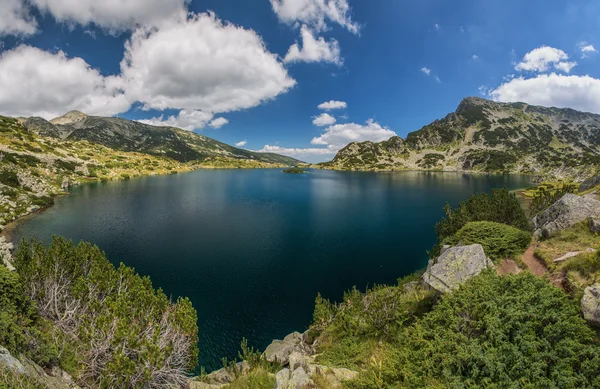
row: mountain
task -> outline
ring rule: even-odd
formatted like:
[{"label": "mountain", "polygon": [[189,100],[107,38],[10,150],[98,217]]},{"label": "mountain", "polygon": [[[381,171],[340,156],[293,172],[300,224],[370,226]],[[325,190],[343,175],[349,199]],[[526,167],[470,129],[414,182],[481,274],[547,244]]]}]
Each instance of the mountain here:
[{"label": "mountain", "polygon": [[331,162],[320,164],[318,167],[341,170],[432,170],[531,173],[561,177],[581,178],[596,173],[600,164],[600,115],[576,111],[571,109],[549,108],[519,103],[501,103],[470,96],[462,101],[455,112],[420,129],[407,135],[406,139],[395,137],[380,143],[366,142],[350,144],[338,152]]},{"label": "mountain", "polygon": [[120,118],[93,116],[89,116],[77,111],[72,111],[62,116],[48,121],[42,118],[36,117],[21,119],[27,129],[39,135],[72,141],[85,140],[117,150],[124,151],[132,151],[171,158],[180,162],[199,161],[217,157],[252,160],[262,162],[285,165],[295,165],[302,162],[293,158],[271,153],[260,153],[243,150],[195,133],[172,127],[158,127]]}]

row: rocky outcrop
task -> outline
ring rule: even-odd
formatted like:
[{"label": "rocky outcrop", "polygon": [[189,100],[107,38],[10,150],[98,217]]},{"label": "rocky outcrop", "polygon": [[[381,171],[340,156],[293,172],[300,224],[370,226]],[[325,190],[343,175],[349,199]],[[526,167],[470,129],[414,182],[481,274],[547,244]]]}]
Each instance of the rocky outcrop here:
[{"label": "rocky outcrop", "polygon": [[311,355],[314,351],[310,345],[306,343],[304,335],[297,332],[294,332],[285,337],[283,340],[275,340],[265,350],[264,355],[266,360],[272,363],[279,363],[285,366],[289,365],[289,358],[292,353],[296,352],[302,355]]},{"label": "rocky outcrop", "polygon": [[467,246],[459,246],[447,249],[436,260],[431,260],[426,271],[422,277],[423,283],[427,286],[442,293],[446,293],[455,289],[461,285],[479,274],[484,270],[488,268],[495,268],[492,262],[486,255],[482,246],[478,244]]},{"label": "rocky outcrop", "polygon": [[589,227],[591,232],[594,233],[600,233],[600,219],[590,218],[589,221]]},{"label": "rocky outcrop", "polygon": [[572,194],[567,194],[545,211],[539,214],[533,219],[534,229],[534,236],[537,238],[547,238],[557,232],[568,228],[578,223],[583,222],[589,218],[600,218],[600,201],[590,197],[583,197]]},{"label": "rocky outcrop", "polygon": [[600,326],[600,282],[585,289],[583,297],[581,301],[581,309],[585,320],[594,325]]},{"label": "rocky outcrop", "polygon": [[579,191],[579,192],[583,192],[593,188],[599,185],[600,185],[600,175],[598,175],[587,180],[580,184]]},{"label": "rocky outcrop", "polygon": [[25,374],[25,368],[21,362],[17,359],[12,356],[6,348],[0,346],[0,366],[7,368],[18,374]]},{"label": "rocky outcrop", "polygon": [[11,271],[15,270],[11,262],[12,260],[12,255],[11,253],[13,249],[13,245],[10,241],[9,243],[4,236],[0,236],[0,259],[4,265]]}]

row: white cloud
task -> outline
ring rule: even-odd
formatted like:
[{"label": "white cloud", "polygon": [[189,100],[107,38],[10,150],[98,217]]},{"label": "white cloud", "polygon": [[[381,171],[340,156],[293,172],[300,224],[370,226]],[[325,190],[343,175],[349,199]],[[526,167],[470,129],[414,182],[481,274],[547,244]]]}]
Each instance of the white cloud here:
[{"label": "white cloud", "polygon": [[441,26],[440,25],[436,23],[434,26],[435,30],[439,31],[441,28]]},{"label": "white cloud", "polygon": [[275,145],[266,145],[260,150],[256,151],[261,152],[275,153],[301,159],[309,157],[329,155],[333,155],[338,151],[331,148],[286,148]]},{"label": "white cloud", "polygon": [[26,4],[23,0],[0,0],[0,36],[7,35],[27,36],[34,34],[37,30],[37,21],[32,17]]},{"label": "white cloud", "polygon": [[321,115],[314,117],[313,124],[317,126],[325,126],[334,124],[336,121],[335,117],[332,116],[326,113],[322,113]]},{"label": "white cloud", "polygon": [[427,68],[428,67],[424,67],[419,70],[428,76],[431,74],[431,69]]},{"label": "white cloud", "polygon": [[598,50],[592,44],[588,44],[588,42],[583,41],[578,44],[578,46],[582,54],[581,57],[583,59],[590,57],[588,56],[590,55],[598,53]]},{"label": "white cloud", "polygon": [[213,128],[218,129],[229,123],[229,122],[226,118],[220,117],[213,119],[209,124],[209,126]]},{"label": "white cloud", "polygon": [[318,109],[322,110],[326,110],[326,111],[338,109],[343,109],[347,108],[347,103],[342,101],[338,101],[332,100],[331,101],[325,102],[319,105],[318,104]]},{"label": "white cloud", "polygon": [[489,96],[495,100],[507,102],[525,102],[530,104],[546,106],[565,107],[587,112],[600,113],[600,80],[589,76],[564,75],[554,73],[550,74],[544,74],[531,78],[520,77],[509,80],[490,92]]},{"label": "white cloud", "polygon": [[120,78],[113,76],[105,77],[80,58],[69,58],[61,51],[52,54],[24,44],[14,49],[0,54],[0,114],[11,116],[39,116],[49,119],[59,116],[70,110],[79,110],[92,115],[113,115],[130,109],[130,103],[121,92],[122,84]]},{"label": "white cloud", "polygon": [[479,59],[479,56],[475,54],[472,56],[472,58],[475,62],[476,61]]},{"label": "white cloud", "polygon": [[269,52],[259,35],[254,31],[223,22],[211,14],[203,13],[191,16],[185,21],[171,21],[152,31],[137,29],[126,43],[124,59],[121,63],[122,76],[127,87],[125,92],[131,101],[140,101],[145,109],[153,108],[161,110],[170,108],[202,111],[216,113],[227,112],[254,107],[287,91],[295,85],[295,81],[289,75],[275,54]]},{"label": "white cloud", "polygon": [[60,22],[77,23],[83,25],[93,24],[114,31],[121,31],[134,28],[137,24],[152,26],[159,25],[164,20],[170,18],[184,18],[187,12],[185,0],[29,0],[43,12],[47,12]]},{"label": "white cloud", "polygon": [[284,59],[285,63],[294,62],[321,62],[332,63],[340,66],[343,64],[343,60],[340,55],[340,49],[338,41],[334,39],[327,41],[322,37],[315,38],[309,28],[304,24],[301,29],[302,46],[301,49],[298,43],[294,43],[289,49]]},{"label": "white cloud", "polygon": [[196,110],[182,110],[176,115],[171,115],[165,119],[163,115],[154,118],[143,120],[139,120],[139,122],[151,125],[158,126],[176,127],[190,131],[203,128],[210,122],[213,117],[212,113]]},{"label": "white cloud", "polygon": [[568,62],[569,56],[562,50],[546,46],[542,46],[535,49],[526,54],[521,62],[516,65],[515,69],[519,71],[544,72],[548,71],[552,65],[557,70],[568,72],[578,63],[574,62]]},{"label": "white cloud", "polygon": [[312,139],[311,143],[317,145],[327,145],[331,148],[337,150],[352,142],[361,142],[369,140],[375,142],[385,141],[398,134],[388,128],[383,127],[370,118],[364,125],[353,123],[337,124],[326,128],[324,133],[320,136]]},{"label": "white cloud", "polygon": [[336,23],[353,33],[358,34],[360,29],[358,24],[352,21],[350,14],[350,7],[347,0],[270,0],[273,10],[276,14],[279,20],[287,24],[293,25],[299,23],[305,24],[309,26],[318,33],[327,30],[327,22],[331,22]]},{"label": "white cloud", "polygon": [[438,83],[441,83],[442,82],[440,78],[439,78],[436,74],[435,79]]},{"label": "white cloud", "polygon": [[234,146],[238,147],[242,147],[246,145],[247,143],[247,141],[245,140],[243,140],[234,144],[236,145]]}]

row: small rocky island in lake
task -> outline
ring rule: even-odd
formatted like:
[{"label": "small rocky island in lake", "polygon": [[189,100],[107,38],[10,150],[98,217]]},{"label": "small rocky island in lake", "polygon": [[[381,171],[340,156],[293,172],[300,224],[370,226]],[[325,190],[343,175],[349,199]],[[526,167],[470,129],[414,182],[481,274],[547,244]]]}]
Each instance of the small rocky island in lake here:
[{"label": "small rocky island in lake", "polygon": [[303,174],[307,172],[307,170],[305,169],[300,168],[296,167],[292,167],[294,168],[287,169],[283,171],[284,173],[293,174]]}]

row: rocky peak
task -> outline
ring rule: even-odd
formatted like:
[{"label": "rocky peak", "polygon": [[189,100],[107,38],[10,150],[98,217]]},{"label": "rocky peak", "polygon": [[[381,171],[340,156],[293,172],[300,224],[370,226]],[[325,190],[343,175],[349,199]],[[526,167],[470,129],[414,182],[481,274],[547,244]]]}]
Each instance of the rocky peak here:
[{"label": "rocky peak", "polygon": [[455,112],[459,114],[463,112],[468,111],[474,107],[483,106],[489,103],[490,103],[490,101],[479,97],[473,97],[475,96],[471,97],[467,97],[463,99],[457,108]]},{"label": "rocky peak", "polygon": [[64,125],[69,124],[80,121],[85,119],[89,116],[79,111],[74,110],[69,112],[62,116],[55,118],[50,121],[52,124],[59,125]]}]

